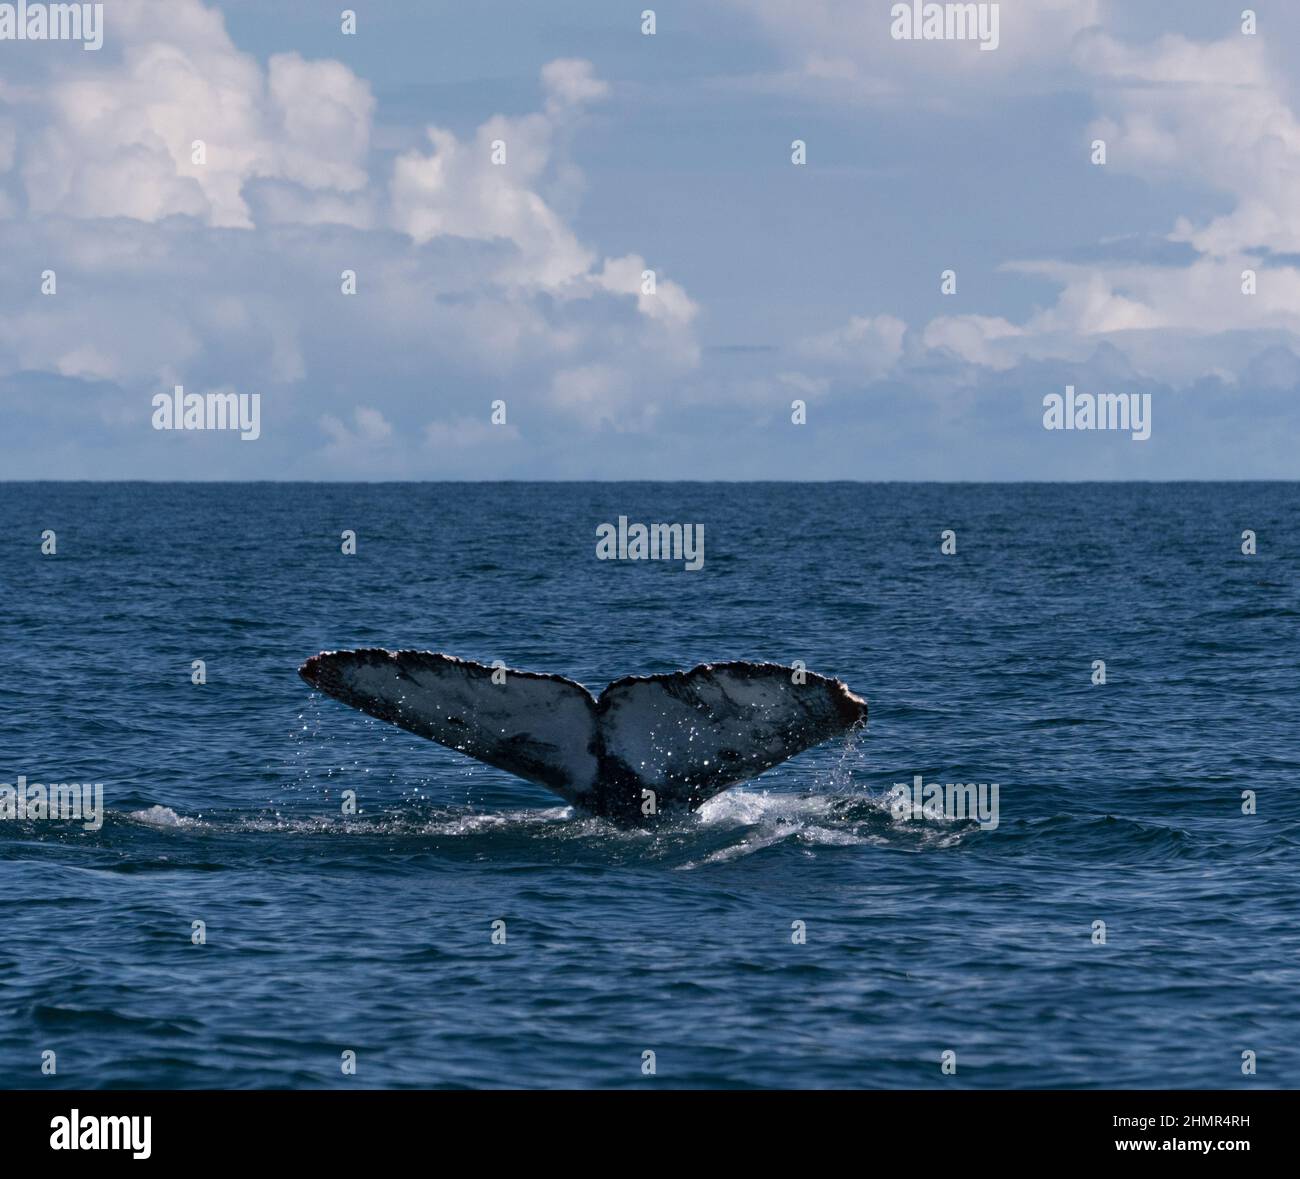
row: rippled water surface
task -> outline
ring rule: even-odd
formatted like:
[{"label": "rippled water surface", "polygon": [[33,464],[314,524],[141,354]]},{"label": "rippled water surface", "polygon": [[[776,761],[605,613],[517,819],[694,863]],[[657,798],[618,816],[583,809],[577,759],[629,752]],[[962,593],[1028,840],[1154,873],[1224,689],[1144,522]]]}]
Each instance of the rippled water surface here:
[{"label": "rippled water surface", "polygon": [[[908,1086],[1297,1086],[1300,988],[1300,488],[1296,485],[0,485],[0,781],[102,781],[108,815],[99,832],[67,822],[0,820],[0,1086]],[[313,694],[295,668],[320,648],[417,647],[572,676],[597,692],[609,679],[722,659],[801,660],[869,697],[870,724],[850,742],[824,745],[656,830],[626,831],[574,812],[544,791]],[[705,568],[595,560],[595,527],[618,519],[704,524]],[[999,824],[896,819],[883,795],[919,773],[928,781],[998,783]],[[347,789],[359,792],[361,814],[339,813]],[[1258,555],[1241,555],[1242,530],[1258,533]],[[357,531],[357,555],[340,553],[342,530]],[[57,556],[40,555],[43,530],[56,531]],[[192,660],[206,660],[208,683],[191,684]],[[946,528],[957,532],[957,555],[939,553]],[[341,1074],[343,1051],[357,1052],[357,1076]],[[1242,1052],[1257,1053],[1258,1075],[1242,1075]],[[56,1052],[57,1075],[41,1075],[44,1051]],[[957,1075],[940,1072],[944,1051],[957,1053]],[[193,922],[205,922],[207,945],[191,945]]]}]

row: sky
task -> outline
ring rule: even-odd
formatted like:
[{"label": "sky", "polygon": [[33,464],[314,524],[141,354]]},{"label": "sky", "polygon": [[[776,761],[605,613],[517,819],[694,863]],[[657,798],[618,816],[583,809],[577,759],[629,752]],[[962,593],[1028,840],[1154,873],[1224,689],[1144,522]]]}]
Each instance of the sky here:
[{"label": "sky", "polygon": [[[1240,0],[1003,0],[997,41],[895,39],[894,4],[872,0],[489,0],[474,3],[356,0],[351,33],[335,0],[107,0],[99,51],[71,41],[0,40],[0,479],[835,479],[878,480],[1283,479],[1300,478],[1300,4],[1259,4],[1248,32]],[[258,396],[261,433],[155,429],[154,397],[175,389]],[[1150,397],[1150,433],[1045,429],[1044,399],[1066,391]]]}]

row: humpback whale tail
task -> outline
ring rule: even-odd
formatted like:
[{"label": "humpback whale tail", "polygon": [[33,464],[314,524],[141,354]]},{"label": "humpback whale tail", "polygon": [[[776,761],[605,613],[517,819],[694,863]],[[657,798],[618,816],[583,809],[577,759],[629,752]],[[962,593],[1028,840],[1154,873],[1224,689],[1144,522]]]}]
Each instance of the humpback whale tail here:
[{"label": "humpback whale tail", "polygon": [[636,822],[666,810],[695,809],[719,792],[864,722],[868,704],[837,680],[775,664],[739,662],[700,665],[692,670],[615,680],[595,699],[581,684],[561,676],[496,668],[434,652],[370,649],[321,653],[308,659],[298,671],[309,684],[355,708],[554,791],[575,806],[621,822]]}]

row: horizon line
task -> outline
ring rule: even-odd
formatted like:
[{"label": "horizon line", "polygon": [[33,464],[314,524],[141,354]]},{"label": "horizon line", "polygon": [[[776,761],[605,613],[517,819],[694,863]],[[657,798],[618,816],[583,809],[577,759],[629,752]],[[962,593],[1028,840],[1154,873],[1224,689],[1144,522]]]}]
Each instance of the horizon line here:
[{"label": "horizon line", "polygon": [[225,479],[163,478],[12,479],[0,477],[0,486],[31,485],[192,485],[196,486],[237,485],[323,486],[335,485],[416,486],[429,484],[479,486],[554,484],[558,485],[617,484],[691,485],[870,486],[1028,486],[1137,485],[1300,484],[1298,476],[1293,478],[1197,478],[1137,479],[912,479],[674,479],[634,478],[436,479],[276,479],[230,478]]}]

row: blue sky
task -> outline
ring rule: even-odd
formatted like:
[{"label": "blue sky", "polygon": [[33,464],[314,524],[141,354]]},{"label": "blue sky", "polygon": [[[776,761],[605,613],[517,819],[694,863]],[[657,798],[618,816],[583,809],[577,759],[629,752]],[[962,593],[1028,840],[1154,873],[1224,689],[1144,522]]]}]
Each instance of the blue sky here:
[{"label": "blue sky", "polygon": [[[342,34],[339,3],[108,0],[102,51],[56,42],[0,43],[0,478],[748,478],[943,479],[1296,478],[1300,385],[1300,14],[1293,5],[1258,5],[1257,33],[1242,33],[1242,3],[1005,0],[996,51],[969,42],[892,40],[890,4],[863,0],[356,2],[357,34]],[[261,394],[262,436],[153,430],[151,398],[179,383],[188,390]],[[1152,394],[1152,437],[1044,430],[1042,398],[1070,385],[1082,392]],[[357,272],[357,295],[340,293],[343,270]],[[791,164],[792,140],[807,143],[807,164]],[[1090,162],[1093,140],[1106,140],[1107,164]],[[643,9],[654,8],[656,35],[641,34]],[[957,272],[956,294],[940,294],[945,269]],[[56,271],[57,294],[41,294],[43,271]],[[1256,294],[1241,293],[1243,270],[1256,271]],[[506,164],[491,163],[492,141],[506,142]],[[806,425],[791,423],[794,400],[806,403]]]}]

